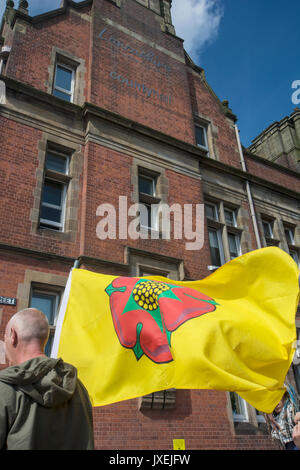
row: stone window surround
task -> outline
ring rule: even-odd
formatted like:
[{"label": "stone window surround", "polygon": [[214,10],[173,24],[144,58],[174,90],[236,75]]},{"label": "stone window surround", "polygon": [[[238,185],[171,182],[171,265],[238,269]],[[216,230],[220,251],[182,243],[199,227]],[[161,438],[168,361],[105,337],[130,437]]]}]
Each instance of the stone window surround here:
[{"label": "stone window surround", "polygon": [[77,105],[82,106],[85,102],[84,89],[85,91],[85,82],[86,68],[84,60],[66,51],[56,47],[53,47],[51,53],[50,64],[48,68],[48,72],[49,74],[48,79],[45,83],[46,90],[49,94],[53,94],[53,88],[54,84],[56,67],[57,63],[68,66],[74,70],[75,80],[73,98],[72,102]]},{"label": "stone window surround", "polygon": [[244,402],[246,408],[247,416],[248,421],[239,422],[241,421],[235,421],[234,418],[231,406],[230,392],[226,392],[227,400],[227,413],[230,424],[232,435],[246,435],[267,434],[267,427],[264,418],[259,418],[254,407],[245,401]]},{"label": "stone window surround", "polygon": [[149,270],[154,275],[158,275],[169,278],[173,280],[184,280],[184,273],[183,262],[180,260],[167,258],[162,255],[155,255],[154,253],[148,252],[141,250],[136,250],[128,247],[128,252],[127,256],[130,257],[130,276],[137,277],[141,276],[141,272]]},{"label": "stone window surround", "polygon": [[[285,215],[282,215],[275,212],[269,212],[267,216],[262,210],[257,214],[258,224],[263,242],[263,245],[266,247],[268,242],[280,248],[290,254],[290,249],[296,252],[300,259],[300,225],[293,219]],[[268,221],[272,222],[273,238],[266,238],[263,231],[262,221]],[[288,227],[294,229],[294,245],[289,244],[286,239],[285,230]]]},{"label": "stone window surround", "polygon": [[[242,206],[242,202],[236,198],[227,198],[227,200],[222,200],[205,195],[205,203],[209,204],[210,203],[218,206],[218,211],[219,219],[218,221],[207,219],[207,225],[208,227],[217,229],[221,231],[223,248],[225,260],[225,262],[230,260],[230,255],[228,239],[228,233],[232,233],[240,236],[240,246],[241,254],[249,252],[252,248],[251,240],[248,229],[250,221],[250,217],[246,210]],[[226,224],[224,212],[225,207],[235,211],[236,215],[236,220],[237,226],[230,226]]]},{"label": "stone window surround", "polygon": [[[169,183],[168,179],[165,174],[165,170],[163,167],[146,162],[142,161],[142,163],[138,158],[133,158],[133,162],[131,168],[131,181],[133,189],[131,195],[131,199],[133,203],[139,203],[139,174],[144,172],[149,174],[155,176],[156,180],[155,191],[155,197],[160,200],[160,204],[168,204],[168,199]],[[161,219],[159,219],[158,224],[158,229],[160,238],[162,236],[161,227]],[[142,233],[143,228],[141,228]]]},{"label": "stone window surround", "polygon": [[[216,139],[218,136],[218,128],[216,127],[211,119],[201,114],[194,114],[194,125],[195,127],[199,126],[205,128],[206,132],[207,145],[208,149],[207,153],[207,157],[212,159],[219,160],[217,147],[216,146]],[[195,138],[195,143],[196,141],[196,136]]]},{"label": "stone window surround", "polygon": [[[18,284],[17,294],[18,302],[18,311],[29,307],[30,303],[32,289],[33,287],[39,289],[51,292],[61,293],[61,299],[68,277],[69,276],[65,276],[37,271],[29,269],[26,269],[24,278],[24,282]],[[50,332],[53,334],[55,330],[55,326],[50,326]]]},{"label": "stone window surround", "polygon": [[[82,171],[83,163],[83,154],[81,151],[81,146],[63,138],[51,134],[43,133],[42,139],[38,143],[38,157],[39,165],[36,171],[36,185],[33,192],[34,198],[34,203],[30,213],[31,227],[31,233],[35,235],[49,236],[61,240],[75,242],[78,227],[79,195],[79,179]],[[69,156],[70,159],[69,164],[68,187],[66,200],[65,219],[65,226],[63,232],[39,227],[39,221],[41,201],[43,185],[45,177],[45,162],[48,149],[56,150]]]}]

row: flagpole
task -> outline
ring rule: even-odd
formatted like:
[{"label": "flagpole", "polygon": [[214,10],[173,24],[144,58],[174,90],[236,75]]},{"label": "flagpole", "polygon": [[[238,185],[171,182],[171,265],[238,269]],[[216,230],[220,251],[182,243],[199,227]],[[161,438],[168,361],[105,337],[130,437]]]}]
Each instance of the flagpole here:
[{"label": "flagpole", "polygon": [[60,338],[63,323],[66,310],[69,298],[70,290],[71,286],[72,270],[75,268],[72,268],[69,274],[67,282],[63,296],[59,312],[56,325],[54,339],[50,357],[55,358],[57,357]]}]

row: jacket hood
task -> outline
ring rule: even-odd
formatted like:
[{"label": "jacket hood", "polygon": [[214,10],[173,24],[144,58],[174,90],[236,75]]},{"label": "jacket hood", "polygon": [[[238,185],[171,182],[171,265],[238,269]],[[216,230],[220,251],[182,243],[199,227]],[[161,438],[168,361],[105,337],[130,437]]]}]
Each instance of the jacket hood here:
[{"label": "jacket hood", "polygon": [[46,357],[36,357],[16,366],[12,366],[0,371],[0,382],[8,384],[30,396],[34,401],[43,406],[49,408],[61,405],[71,399],[75,391],[77,380],[77,372],[76,368],[69,364],[63,362],[62,359],[54,359]]}]

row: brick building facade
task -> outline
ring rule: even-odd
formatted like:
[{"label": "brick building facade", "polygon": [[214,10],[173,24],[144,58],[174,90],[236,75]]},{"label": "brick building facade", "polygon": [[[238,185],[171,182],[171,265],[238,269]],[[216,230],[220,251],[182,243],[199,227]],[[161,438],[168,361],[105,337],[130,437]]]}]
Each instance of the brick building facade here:
[{"label": "brick building facade", "polygon": [[[0,305],[0,339],[10,316],[22,308],[30,306],[44,307],[54,332],[56,314],[69,271],[74,265],[98,272],[119,275],[161,274],[176,279],[201,279],[232,258],[262,246],[275,244],[287,251],[299,262],[300,233],[299,210],[299,174],[286,166],[262,159],[240,145],[235,116],[226,102],[221,102],[207,83],[204,70],[194,64],[186,52],[172,25],[170,0],[86,0],[79,3],[64,0],[58,9],[35,17],[29,16],[27,1],[20,1],[19,6],[8,0],[0,32],[0,172],[0,296],[17,299],[16,304]],[[217,391],[168,390],[145,397],[95,409],[95,435],[97,449],[173,449],[173,439],[185,439],[186,449],[276,449],[278,445],[269,439],[263,417],[236,395]],[[205,204],[204,247],[200,250],[186,250],[186,239],[163,239],[159,220],[147,213],[144,222],[146,235],[150,226],[158,235],[155,239],[119,237],[103,240],[96,235],[100,219],[99,204],[110,204],[119,209],[121,195],[130,204],[142,202],[149,208],[153,204]],[[289,378],[297,387],[299,371],[290,369]]]}]

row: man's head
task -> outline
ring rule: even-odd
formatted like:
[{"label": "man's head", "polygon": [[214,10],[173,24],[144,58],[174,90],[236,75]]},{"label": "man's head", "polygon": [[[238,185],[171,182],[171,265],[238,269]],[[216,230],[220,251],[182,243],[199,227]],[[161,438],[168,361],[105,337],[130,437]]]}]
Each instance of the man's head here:
[{"label": "man's head", "polygon": [[6,327],[4,340],[6,357],[9,365],[16,365],[34,357],[44,355],[44,348],[47,342],[49,335],[49,326],[47,318],[40,310],[29,308],[17,312],[9,321]]},{"label": "man's head", "polygon": [[289,397],[289,395],[287,391],[286,391],[283,396],[281,400],[275,408],[274,411],[277,414],[279,414],[283,408],[286,401]]}]

